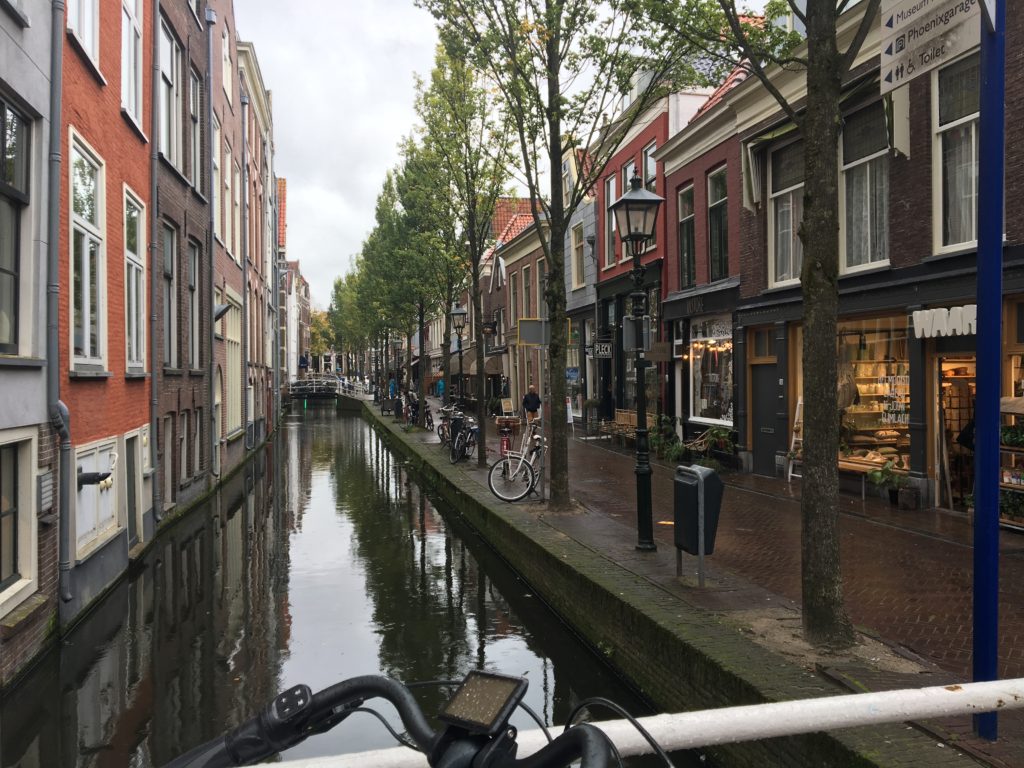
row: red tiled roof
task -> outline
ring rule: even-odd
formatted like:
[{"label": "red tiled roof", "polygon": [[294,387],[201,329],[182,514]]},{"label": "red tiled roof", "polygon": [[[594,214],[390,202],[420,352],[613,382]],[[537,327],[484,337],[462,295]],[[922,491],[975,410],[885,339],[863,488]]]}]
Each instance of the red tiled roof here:
[{"label": "red tiled roof", "polygon": [[726,94],[745,80],[749,74],[745,66],[742,64],[733,69],[722,84],[711,94],[707,100],[695,113],[690,121],[692,123],[713,109],[717,104],[721,102]]},{"label": "red tiled roof", "polygon": [[530,200],[523,198],[515,198],[501,197],[496,201],[492,223],[492,233],[503,233],[514,216],[522,214],[530,215],[531,211]]}]

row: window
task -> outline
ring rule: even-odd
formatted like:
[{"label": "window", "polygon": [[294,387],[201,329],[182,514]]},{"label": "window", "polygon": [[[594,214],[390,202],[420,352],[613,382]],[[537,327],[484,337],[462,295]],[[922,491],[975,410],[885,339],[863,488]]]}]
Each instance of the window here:
[{"label": "window", "polygon": [[145,228],[143,206],[132,194],[126,193],[124,202],[125,260],[126,344],[127,370],[144,370],[146,325],[145,318],[145,269],[142,251]]},{"label": "window", "polygon": [[882,102],[878,102],[846,118],[842,136],[842,179],[845,213],[842,219],[845,236],[843,240],[845,254],[842,264],[845,272],[888,260],[888,137]]},{"label": "window", "polygon": [[74,34],[85,53],[95,62],[98,58],[98,0],[71,0],[68,4],[68,27]]},{"label": "window", "polygon": [[241,406],[242,388],[242,366],[241,343],[242,313],[240,304],[231,297],[228,297],[229,308],[225,316],[226,331],[225,335],[227,356],[226,361],[227,391],[227,434],[234,432],[242,427],[242,410]]},{"label": "window", "polygon": [[21,251],[21,223],[24,211],[28,204],[29,165],[28,126],[26,121],[0,99],[0,208],[0,354],[18,354],[19,328]]},{"label": "window", "polygon": [[615,241],[616,233],[614,216],[609,208],[616,200],[616,179],[614,175],[609,177],[605,181],[605,203],[606,207],[605,218],[605,256],[604,263],[606,268],[615,264]]},{"label": "window", "polygon": [[514,272],[510,277],[509,284],[511,289],[510,316],[511,322],[515,323],[521,315],[519,311],[519,302],[518,281],[519,275]]},{"label": "window", "polygon": [[643,159],[643,181],[645,189],[656,194],[656,189],[657,171],[656,162],[653,156],[656,150],[656,144],[652,143],[644,148],[642,155]]},{"label": "window", "polygon": [[194,71],[190,71],[190,94],[189,105],[190,117],[189,128],[190,178],[195,188],[200,188],[202,173],[201,169],[202,153],[201,143],[202,133],[201,115],[202,101],[202,82],[200,76]]},{"label": "window", "polygon": [[[110,533],[117,529],[116,509],[116,496],[117,482],[103,482],[83,485],[77,492],[75,503],[75,527],[78,557],[80,557],[108,538]],[[78,451],[75,470],[85,473],[97,473],[114,472],[116,464],[115,444],[110,442]]]},{"label": "window", "polygon": [[242,257],[240,244],[241,236],[241,198],[242,186],[240,180],[240,170],[238,164],[233,167],[233,217],[232,238],[233,236],[232,248],[233,252],[236,256],[236,260],[240,262]]},{"label": "window", "polygon": [[193,446],[192,456],[193,462],[193,476],[198,475],[200,471],[201,441],[201,430],[203,411],[200,407],[195,410],[195,417],[192,424],[193,428],[192,446]]},{"label": "window", "polygon": [[581,223],[572,228],[572,284],[573,288],[578,288],[583,287],[585,278],[584,245],[583,242],[583,227]]},{"label": "window", "polygon": [[679,262],[680,288],[686,288],[694,285],[696,281],[695,266],[695,230],[694,187],[690,185],[679,191],[677,199],[679,230],[678,238],[679,244]]},{"label": "window", "polygon": [[180,428],[178,436],[179,462],[179,483],[183,483],[190,474],[189,470],[190,466],[188,452],[189,451],[188,438],[191,433],[189,429],[189,414],[187,410],[180,413]]},{"label": "window", "polygon": [[172,227],[164,225],[162,229],[163,260],[163,362],[165,366],[172,368],[178,368],[177,290],[177,233]]},{"label": "window", "polygon": [[19,532],[18,443],[0,445],[0,591],[21,578],[18,541]]},{"label": "window", "polygon": [[710,281],[719,280],[728,276],[728,232],[727,209],[727,169],[723,167],[708,175],[708,227],[709,249]]},{"label": "window", "polygon": [[142,85],[142,13],[141,0],[122,0],[121,68],[121,106],[137,123],[141,123]]},{"label": "window", "polygon": [[777,284],[799,280],[802,263],[802,245],[798,233],[803,211],[803,188],[804,174],[802,141],[797,141],[771,153],[770,172],[770,197],[772,236],[770,241],[773,266],[771,273],[773,283]]},{"label": "window", "polygon": [[933,155],[938,166],[934,175],[938,180],[936,207],[940,211],[936,245],[940,249],[955,246],[973,245],[977,238],[976,203],[978,184],[978,172],[979,55],[973,54],[939,70],[935,76],[935,105],[936,145]]},{"label": "window", "polygon": [[532,300],[531,269],[528,265],[522,268],[523,296],[522,317],[529,318],[537,316],[532,313]]},{"label": "window", "polygon": [[72,282],[72,323],[74,364],[103,365],[104,315],[101,305],[104,285],[103,242],[103,166],[79,141],[74,140],[71,155],[72,193],[72,252],[71,256]]},{"label": "window", "polygon": [[562,195],[563,207],[567,209],[570,204],[572,196],[572,179],[570,171],[570,164],[568,160],[564,160],[562,163]]},{"label": "window", "polygon": [[220,167],[221,134],[219,121],[214,117],[213,125],[212,182],[212,206],[214,214],[214,232],[217,239],[222,239],[221,202],[221,190]]},{"label": "window", "polygon": [[690,359],[692,379],[690,416],[695,420],[731,425],[733,421],[732,382],[732,322],[730,317],[724,316],[696,322],[691,326],[690,343]]},{"label": "window", "polygon": [[230,104],[232,100],[233,86],[233,81],[234,75],[231,62],[230,37],[228,30],[226,28],[222,34],[222,83],[225,96]]},{"label": "window", "polygon": [[232,151],[230,145],[225,142],[224,153],[224,198],[223,202],[224,208],[223,213],[218,209],[216,214],[219,218],[223,214],[224,222],[224,243],[229,252],[233,254],[233,233],[232,226],[233,222],[232,209],[233,200],[232,191],[232,175],[233,171],[232,158]]},{"label": "window", "polygon": [[192,369],[198,369],[200,365],[200,332],[199,309],[200,304],[198,290],[199,268],[199,246],[194,242],[190,241],[188,246],[189,250],[189,364]]},{"label": "window", "polygon": [[180,79],[181,61],[181,50],[166,24],[161,24],[160,51],[160,109],[159,146],[164,158],[177,168],[182,169],[181,127],[182,123],[182,96]]},{"label": "window", "polygon": [[537,261],[536,267],[537,281],[538,311],[538,317],[549,317],[547,297],[545,289],[547,280],[547,275],[545,261],[542,259]]}]

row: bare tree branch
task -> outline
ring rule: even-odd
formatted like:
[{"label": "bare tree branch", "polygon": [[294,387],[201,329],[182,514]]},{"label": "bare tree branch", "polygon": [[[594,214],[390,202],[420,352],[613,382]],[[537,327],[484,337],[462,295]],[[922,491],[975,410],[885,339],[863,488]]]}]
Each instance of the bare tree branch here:
[{"label": "bare tree branch", "polygon": [[854,39],[842,58],[840,76],[845,75],[851,68],[870,30],[874,26],[880,5],[880,0],[869,0]]}]

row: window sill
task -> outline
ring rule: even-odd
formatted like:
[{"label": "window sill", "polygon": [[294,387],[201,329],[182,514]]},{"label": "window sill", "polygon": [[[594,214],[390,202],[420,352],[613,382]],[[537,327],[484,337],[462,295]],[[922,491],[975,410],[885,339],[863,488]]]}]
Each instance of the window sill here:
[{"label": "window sill", "polygon": [[181,368],[166,366],[166,364],[163,368],[163,373],[165,376],[176,377],[181,377],[184,372]]},{"label": "window sill", "polygon": [[224,442],[229,443],[233,442],[245,436],[246,432],[245,428],[239,427],[225,436]]},{"label": "window sill", "polygon": [[99,68],[98,64],[87,51],[85,46],[74,30],[69,27],[66,31],[73,47],[79,54],[89,70],[100,86],[105,87],[107,83]]},{"label": "window sill", "polygon": [[45,359],[13,356],[0,355],[0,367],[20,368],[31,369],[37,369],[45,367],[46,363]]},{"label": "window sill", "polygon": [[72,379],[108,379],[112,377],[112,372],[101,369],[84,369],[76,368],[69,371],[69,377]]},{"label": "window sill", "polygon": [[205,376],[206,372],[204,369],[189,369],[187,374],[191,377],[200,377]]},{"label": "window sill", "polygon": [[143,142],[148,144],[149,140],[141,126],[135,117],[128,112],[123,106],[120,111],[123,118],[129,126]]},{"label": "window sill", "polygon": [[839,279],[850,278],[890,271],[891,267],[889,260],[875,262],[869,266],[865,266],[848,271],[841,271],[839,275]]},{"label": "window sill", "polygon": [[976,254],[978,250],[976,242],[972,244],[965,244],[964,247],[948,250],[944,250],[922,258],[922,263],[926,263],[940,262],[949,259],[963,256]]},{"label": "window sill", "polygon": [[209,205],[209,201],[207,197],[198,187],[193,184],[191,187],[192,194],[202,203],[205,205]]},{"label": "window sill", "polygon": [[149,373],[143,370],[129,370],[125,372],[125,380],[144,380],[150,377]]},{"label": "window sill", "polygon": [[31,25],[28,16],[16,7],[8,0],[0,0],[0,9],[10,15],[16,24],[23,29],[28,29]]},{"label": "window sill", "polygon": [[110,543],[116,539],[123,529],[115,523],[102,531],[93,539],[83,547],[76,552],[75,561],[75,567],[80,566],[97,553],[104,549]]},{"label": "window sill", "polygon": [[162,150],[159,153],[159,157],[161,161],[161,165],[171,171],[176,178],[183,184],[187,186],[191,186],[191,182],[184,174],[174,163],[171,159],[166,156]]},{"label": "window sill", "polygon": [[20,579],[4,590],[4,595],[10,594],[11,598],[0,601],[0,614],[3,618],[0,622],[0,640],[7,641],[18,635],[21,631],[27,628],[49,602],[46,595],[36,591],[36,583],[30,579]]}]

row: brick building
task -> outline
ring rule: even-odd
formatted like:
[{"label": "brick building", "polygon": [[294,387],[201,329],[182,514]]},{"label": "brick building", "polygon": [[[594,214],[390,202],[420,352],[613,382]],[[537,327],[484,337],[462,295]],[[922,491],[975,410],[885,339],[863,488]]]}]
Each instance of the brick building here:
[{"label": "brick building", "polygon": [[[156,222],[151,199],[152,170],[149,137],[161,140],[151,121],[151,73],[154,18],[148,5],[110,0],[93,0],[69,6],[63,47],[62,146],[64,161],[60,183],[60,357],[60,390],[71,413],[72,476],[62,478],[61,486],[71,494],[67,525],[69,598],[61,602],[62,619],[70,621],[125,571],[132,542],[144,540],[151,516],[153,449],[150,432],[151,362],[146,320],[150,262],[146,247]],[[122,40],[122,17],[127,28]]]}]

